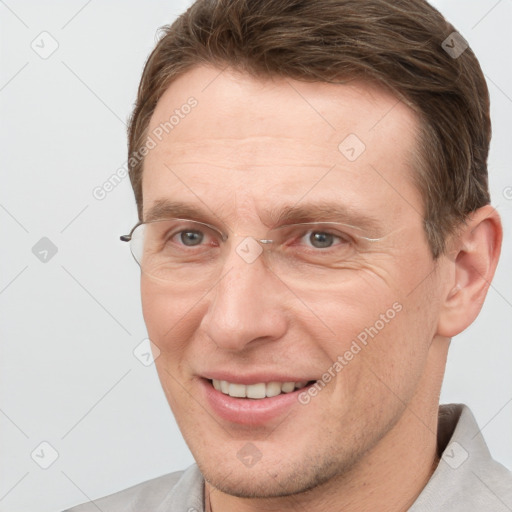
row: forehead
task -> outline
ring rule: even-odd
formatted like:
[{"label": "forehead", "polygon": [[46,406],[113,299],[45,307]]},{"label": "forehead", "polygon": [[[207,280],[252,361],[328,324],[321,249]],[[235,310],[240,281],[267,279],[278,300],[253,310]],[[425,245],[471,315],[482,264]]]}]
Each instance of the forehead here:
[{"label": "forehead", "polygon": [[168,198],[184,200],[192,203],[205,202],[215,209],[224,208],[226,216],[251,215],[251,210],[275,206],[280,201],[292,203],[307,194],[309,200],[338,200],[350,203],[356,202],[375,211],[385,207],[396,215],[415,204],[421,210],[421,201],[411,181],[411,155],[416,146],[418,121],[413,111],[386,90],[360,81],[350,81],[344,84],[311,83],[279,78],[261,80],[227,69],[223,71],[209,67],[198,67],[186,73],[173,82],[161,98],[150,121],[147,134],[154,139],[154,145],[145,158],[143,181],[144,212],[156,201]]}]

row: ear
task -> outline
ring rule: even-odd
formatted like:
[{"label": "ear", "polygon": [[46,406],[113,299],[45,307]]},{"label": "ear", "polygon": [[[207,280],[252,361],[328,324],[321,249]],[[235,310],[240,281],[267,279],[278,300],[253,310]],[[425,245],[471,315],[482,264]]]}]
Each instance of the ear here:
[{"label": "ear", "polygon": [[456,234],[448,242],[448,258],[447,262],[450,268],[447,274],[449,280],[446,293],[442,298],[437,334],[450,338],[466,329],[475,319],[480,311],[496,269],[501,249],[502,235],[502,227],[499,215],[492,206],[487,205],[472,213],[467,221]]}]

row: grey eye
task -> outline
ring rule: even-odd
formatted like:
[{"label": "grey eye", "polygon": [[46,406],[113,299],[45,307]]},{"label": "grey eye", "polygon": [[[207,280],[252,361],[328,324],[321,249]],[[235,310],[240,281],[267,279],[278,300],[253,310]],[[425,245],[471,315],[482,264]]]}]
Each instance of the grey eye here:
[{"label": "grey eye", "polygon": [[180,234],[180,239],[183,244],[187,246],[194,246],[198,245],[202,242],[204,238],[204,234],[199,231],[182,231]]},{"label": "grey eye", "polygon": [[316,248],[327,248],[332,246],[334,239],[334,235],[328,233],[318,232],[312,232],[309,238],[312,246]]}]

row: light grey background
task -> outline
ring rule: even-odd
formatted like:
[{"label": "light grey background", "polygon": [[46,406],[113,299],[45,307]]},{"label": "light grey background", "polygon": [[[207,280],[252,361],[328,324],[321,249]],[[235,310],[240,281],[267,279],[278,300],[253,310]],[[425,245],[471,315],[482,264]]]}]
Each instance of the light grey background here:
[{"label": "light grey background", "polygon": [[[0,70],[0,153],[1,157],[0,218],[1,247],[0,284],[1,343],[0,466],[0,512],[56,511],[189,465],[193,460],[182,439],[162,393],[153,366],[145,367],[132,352],[146,336],[140,306],[137,268],[124,244],[117,239],[136,222],[136,209],[127,177],[101,201],[92,192],[126,163],[125,124],[131,110],[143,64],[153,46],[157,28],[172,21],[190,2],[173,0],[151,2],[83,0],[45,2],[0,0],[1,65]],[[494,134],[489,165],[493,204],[502,215],[506,234],[502,259],[482,313],[475,323],[452,342],[441,402],[465,402],[472,407],[494,456],[512,469],[512,176],[511,169],[512,73],[510,63],[512,11],[511,0],[439,0],[434,3],[452,21],[478,54],[490,85]],[[31,250],[43,236],[51,240],[59,252],[43,263]],[[59,456],[47,470],[39,467],[51,461],[54,449]],[[35,251],[42,258],[47,248],[44,244]],[[55,53],[46,56],[58,44]]]}]

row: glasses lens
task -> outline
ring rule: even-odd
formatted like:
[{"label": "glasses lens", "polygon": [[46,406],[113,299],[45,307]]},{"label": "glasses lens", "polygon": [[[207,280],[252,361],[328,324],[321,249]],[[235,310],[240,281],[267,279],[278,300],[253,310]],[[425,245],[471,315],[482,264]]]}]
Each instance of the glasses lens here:
[{"label": "glasses lens", "polygon": [[282,226],[271,231],[268,236],[273,242],[267,255],[268,266],[278,277],[282,282],[295,289],[302,289],[323,290],[331,286],[337,286],[349,276],[348,269],[353,268],[363,241],[349,235],[343,224],[325,223],[307,223]]},{"label": "glasses lens", "polygon": [[132,252],[143,272],[159,280],[179,282],[196,281],[203,275],[208,275],[214,262],[218,262],[223,235],[212,227],[195,221],[179,219],[169,219],[142,224],[136,228],[132,236],[131,245]]}]

